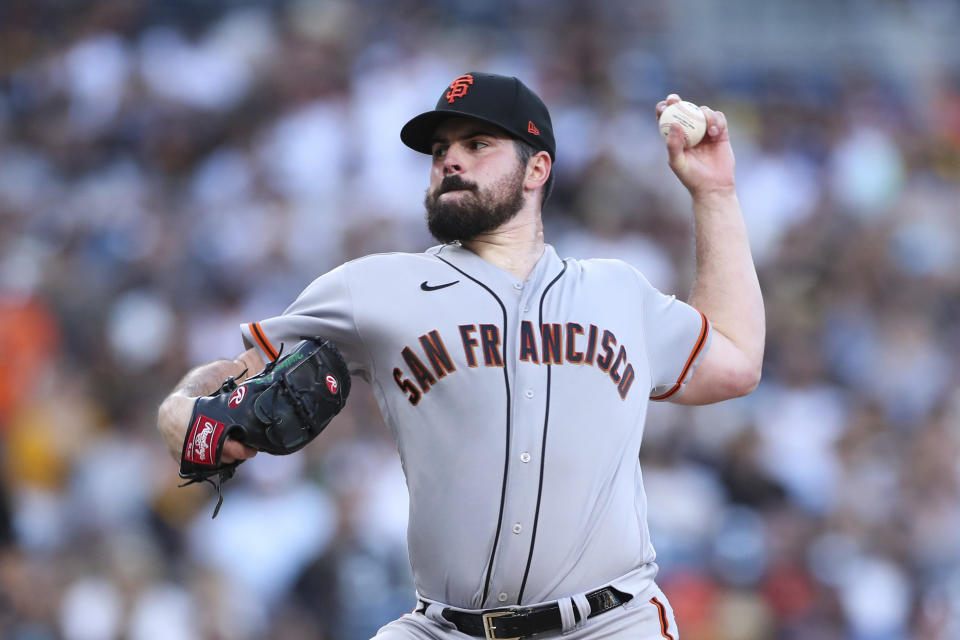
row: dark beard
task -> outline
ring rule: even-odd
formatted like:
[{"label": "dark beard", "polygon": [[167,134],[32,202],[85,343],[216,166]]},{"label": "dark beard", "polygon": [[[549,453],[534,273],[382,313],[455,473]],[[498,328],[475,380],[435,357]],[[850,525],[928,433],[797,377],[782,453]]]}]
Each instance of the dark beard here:
[{"label": "dark beard", "polygon": [[[518,171],[493,185],[488,190],[481,192],[476,184],[468,182],[458,175],[445,177],[434,193],[428,191],[424,201],[427,225],[430,232],[441,243],[469,240],[495,229],[514,217],[524,205],[523,177],[525,169],[521,166]],[[456,202],[439,203],[438,199],[444,193],[459,189],[470,190]]]}]

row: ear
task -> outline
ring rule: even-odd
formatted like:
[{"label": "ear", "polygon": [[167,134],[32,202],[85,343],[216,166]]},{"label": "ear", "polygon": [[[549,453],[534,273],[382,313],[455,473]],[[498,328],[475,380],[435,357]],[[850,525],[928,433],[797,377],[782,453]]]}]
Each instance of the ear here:
[{"label": "ear", "polygon": [[549,155],[546,151],[539,151],[528,160],[524,182],[524,188],[528,190],[533,190],[543,187],[549,177],[552,170],[552,161]]}]

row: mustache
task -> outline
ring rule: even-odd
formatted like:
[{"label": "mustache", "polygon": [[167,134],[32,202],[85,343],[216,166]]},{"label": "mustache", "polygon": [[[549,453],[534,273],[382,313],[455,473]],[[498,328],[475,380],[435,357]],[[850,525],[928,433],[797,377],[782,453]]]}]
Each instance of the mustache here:
[{"label": "mustache", "polygon": [[459,190],[467,190],[476,192],[478,187],[476,183],[469,182],[465,180],[459,175],[452,175],[444,178],[436,190],[435,196],[438,196],[450,191]]}]

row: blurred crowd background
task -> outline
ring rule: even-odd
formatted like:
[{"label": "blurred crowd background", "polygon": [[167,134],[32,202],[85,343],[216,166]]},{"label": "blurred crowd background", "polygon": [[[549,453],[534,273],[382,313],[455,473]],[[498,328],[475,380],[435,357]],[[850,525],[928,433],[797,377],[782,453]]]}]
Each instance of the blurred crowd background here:
[{"label": "blurred crowd background", "polygon": [[433,244],[421,221],[428,162],[398,141],[401,123],[432,105],[451,78],[471,69],[516,74],[537,90],[551,107],[558,141],[557,183],[545,210],[546,234],[562,256],[622,258],[637,266],[662,290],[687,295],[693,266],[689,197],[669,172],[652,111],[669,91],[727,113],[738,163],[738,187],[767,304],[768,339],[763,383],[747,398],[699,409],[660,404],[652,408],[641,455],[661,576],[685,640],[955,640],[960,637],[960,196],[960,7],[954,0],[804,1],[371,0],[271,1],[210,0],[77,2],[37,0],[0,3],[0,636],[13,640],[364,640],[416,604],[405,547],[406,495],[396,453],[367,386],[357,383],[346,412],[310,448],[287,458],[256,457],[229,483],[220,517],[210,520],[215,494],[207,485],[179,488],[175,465],[154,426],[158,402],[190,367],[243,351],[238,325],[278,314],[311,279],[345,260],[384,250],[421,250]]}]

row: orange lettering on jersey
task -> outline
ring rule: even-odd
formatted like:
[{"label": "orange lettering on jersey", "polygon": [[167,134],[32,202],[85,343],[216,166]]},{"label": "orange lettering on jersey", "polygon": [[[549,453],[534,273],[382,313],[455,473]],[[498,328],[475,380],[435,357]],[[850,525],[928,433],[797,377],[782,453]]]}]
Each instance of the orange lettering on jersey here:
[{"label": "orange lettering on jersey", "polygon": [[594,365],[594,359],[596,351],[598,332],[598,326],[591,324],[589,328],[587,351],[585,355],[585,364]]},{"label": "orange lettering on jersey", "polygon": [[616,358],[611,366],[609,374],[612,380],[616,383],[620,383],[621,376],[617,371],[621,364],[626,361],[626,357],[627,357],[625,348],[621,346]]},{"label": "orange lettering on jersey", "polygon": [[573,364],[578,364],[583,362],[584,358],[584,354],[576,350],[576,337],[584,333],[583,327],[576,323],[570,322],[566,324],[566,348],[565,352],[567,361]]},{"label": "orange lettering on jersey", "polygon": [[481,324],[479,327],[485,365],[503,367],[503,361],[500,352],[500,339],[499,330],[496,325],[486,324]]},{"label": "orange lettering on jersey", "polygon": [[474,81],[473,75],[468,74],[460,76],[453,81],[445,95],[447,101],[451,104],[458,98],[466,95],[467,91]]},{"label": "orange lettering on jersey", "polygon": [[393,375],[395,381],[402,392],[409,394],[408,399],[412,405],[416,406],[422,397],[421,393],[413,383],[408,379],[403,377],[403,371],[399,368],[394,368]]},{"label": "orange lettering on jersey", "polygon": [[452,373],[456,368],[437,330],[433,330],[427,334],[420,336],[419,340],[422,347],[435,372],[439,378],[443,378],[448,373]]},{"label": "orange lettering on jersey", "polygon": [[558,323],[541,325],[542,343],[543,364],[562,364],[561,345],[561,325]]},{"label": "orange lettering on jersey", "polygon": [[436,379],[429,371],[423,363],[413,352],[409,347],[405,347],[402,351],[402,356],[407,365],[423,392],[425,393],[430,390],[431,385],[436,384]]},{"label": "orange lettering on jersey", "polygon": [[[637,372],[630,361],[626,345],[620,345],[615,334],[610,330],[574,322],[539,324],[539,333],[532,321],[521,321],[518,361],[544,365],[585,364],[594,365],[610,379],[621,399],[625,401],[637,377]],[[464,360],[459,362],[447,348],[439,330],[432,330],[418,337],[421,350],[417,351],[410,347],[402,347],[401,354],[406,367],[393,368],[393,377],[397,386],[411,404],[416,406],[431,388],[466,364],[468,368],[477,368],[481,357],[486,367],[505,367],[505,357],[500,327],[495,324],[469,324],[458,327],[464,351]],[[593,376],[586,368],[576,375]],[[471,387],[476,382],[470,379],[467,383]]]},{"label": "orange lettering on jersey", "polygon": [[617,389],[619,394],[622,399],[626,399],[635,377],[635,372],[632,364],[627,364],[627,365],[620,379]]},{"label": "orange lettering on jersey", "polygon": [[477,330],[475,325],[460,325],[459,330],[463,344],[466,361],[469,367],[477,367],[477,361],[474,348],[478,346],[478,340],[471,335]]},{"label": "orange lettering on jersey", "polygon": [[613,347],[615,347],[617,342],[613,333],[608,330],[604,330],[601,343],[604,353],[596,359],[597,365],[602,371],[607,372],[610,370],[614,355]]},{"label": "orange lettering on jersey", "polygon": [[539,364],[539,358],[532,323],[529,321],[523,321],[521,325],[520,360]]}]

